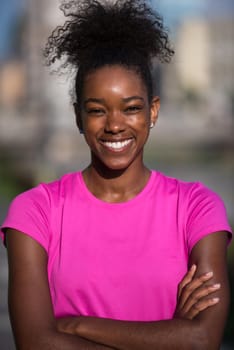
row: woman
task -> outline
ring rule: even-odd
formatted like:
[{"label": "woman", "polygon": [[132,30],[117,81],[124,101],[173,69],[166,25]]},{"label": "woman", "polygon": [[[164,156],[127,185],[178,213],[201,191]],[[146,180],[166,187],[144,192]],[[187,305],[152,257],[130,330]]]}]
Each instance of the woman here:
[{"label": "woman", "polygon": [[9,263],[9,296],[10,314],[17,347],[21,349],[171,349],[217,349],[221,341],[228,309],[229,291],[226,264],[226,250],[230,229],[223,204],[217,195],[199,183],[185,183],[148,169],[143,163],[143,152],[150,130],[157,121],[160,105],[160,98],[153,95],[152,80],[150,69],[152,58],[168,62],[173,53],[160,18],[143,0],[102,4],[97,1],[66,1],[62,7],[69,20],[50,35],[46,50],[49,63],[63,56],[67,57],[67,62],[77,69],[75,84],[76,101],[74,105],[77,124],[90,149],[91,157],[90,165],[84,171],[65,175],[60,179],[49,184],[42,184],[18,196],[12,203],[2,229],[7,244]]}]

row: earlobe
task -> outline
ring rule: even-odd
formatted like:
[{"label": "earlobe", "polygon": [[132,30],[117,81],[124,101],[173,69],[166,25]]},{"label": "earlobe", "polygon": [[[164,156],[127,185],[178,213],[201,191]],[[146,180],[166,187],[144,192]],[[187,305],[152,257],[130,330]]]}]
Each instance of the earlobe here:
[{"label": "earlobe", "polygon": [[76,124],[79,130],[80,134],[84,134],[83,129],[82,120],[80,111],[79,107],[77,103],[75,103],[73,104],[76,120]]},{"label": "earlobe", "polygon": [[150,128],[152,128],[155,124],[157,121],[159,113],[160,107],[160,98],[158,96],[154,96],[156,97],[153,97],[151,104],[151,114],[150,119],[151,123],[150,124]]}]

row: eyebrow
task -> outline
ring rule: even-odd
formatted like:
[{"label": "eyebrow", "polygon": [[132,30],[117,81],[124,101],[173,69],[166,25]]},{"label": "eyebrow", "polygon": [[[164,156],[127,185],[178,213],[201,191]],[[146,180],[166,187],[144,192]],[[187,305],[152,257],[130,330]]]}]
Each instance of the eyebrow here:
[{"label": "eyebrow", "polygon": [[130,102],[132,100],[142,100],[140,101],[144,102],[144,98],[141,97],[136,95],[137,96],[132,96],[127,98],[123,98],[123,101],[126,102]]},{"label": "eyebrow", "polygon": [[89,98],[85,100],[84,103],[85,104],[89,103],[90,102],[99,103],[103,103],[106,101],[104,99],[90,98]]},{"label": "eyebrow", "polygon": [[[105,99],[91,98],[85,99],[84,104],[90,103],[88,102],[100,103],[104,104],[105,103]],[[125,102],[130,102],[132,100],[139,100],[143,102],[144,102],[144,98],[141,97],[136,95],[137,96],[132,96],[125,98],[121,99]]]}]

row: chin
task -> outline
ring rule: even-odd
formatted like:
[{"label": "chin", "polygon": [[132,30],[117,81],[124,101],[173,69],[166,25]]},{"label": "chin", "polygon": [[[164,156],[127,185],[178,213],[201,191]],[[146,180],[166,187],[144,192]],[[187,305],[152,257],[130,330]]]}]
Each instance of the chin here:
[{"label": "chin", "polygon": [[124,164],[125,165],[121,164],[105,164],[105,168],[110,171],[123,171],[127,169],[128,169],[129,165],[128,163],[128,165]]},{"label": "chin", "polygon": [[92,164],[96,169],[100,173],[113,172],[117,171],[118,172],[123,172],[127,170],[131,166],[137,165],[139,160],[140,160],[140,157],[135,157],[137,158],[131,157],[102,157],[98,157],[93,155],[92,160]]},{"label": "chin", "polygon": [[128,168],[130,164],[122,163],[108,163],[100,162],[97,164],[96,162],[96,167],[94,163],[93,165],[99,173],[105,176],[105,175],[112,174],[117,176],[121,174],[128,169]]}]

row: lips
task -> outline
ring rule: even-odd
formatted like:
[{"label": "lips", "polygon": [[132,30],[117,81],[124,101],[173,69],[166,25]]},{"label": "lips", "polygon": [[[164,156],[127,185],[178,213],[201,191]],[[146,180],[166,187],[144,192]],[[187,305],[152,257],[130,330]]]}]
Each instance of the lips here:
[{"label": "lips", "polygon": [[114,151],[119,151],[125,149],[132,141],[132,139],[126,139],[128,140],[118,141],[103,141],[102,139],[102,144],[107,148]]}]

